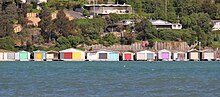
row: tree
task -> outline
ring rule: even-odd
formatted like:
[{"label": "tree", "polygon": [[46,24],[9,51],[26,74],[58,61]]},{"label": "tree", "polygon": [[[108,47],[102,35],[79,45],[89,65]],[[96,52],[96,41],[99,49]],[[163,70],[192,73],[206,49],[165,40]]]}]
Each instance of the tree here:
[{"label": "tree", "polygon": [[70,23],[68,17],[66,17],[66,14],[61,10],[59,11],[58,11],[57,15],[57,19],[54,20],[54,22],[56,26],[56,33],[57,31],[60,35],[61,36],[68,37],[71,32],[72,29],[71,28],[69,24]]},{"label": "tree", "polygon": [[58,50],[61,50],[66,49],[71,47],[71,45],[68,39],[62,36],[58,38],[56,43],[55,46]]},{"label": "tree", "polygon": [[69,36],[68,39],[72,47],[76,48],[78,44],[79,45],[81,43],[85,42],[84,41],[82,36]]},{"label": "tree", "polygon": [[9,50],[16,51],[15,46],[14,48],[15,44],[15,40],[13,38],[9,37],[3,37],[5,38],[0,38],[0,49],[4,49]]},{"label": "tree", "polygon": [[146,41],[146,40],[155,38],[156,36],[154,35],[157,35],[157,32],[154,26],[152,26],[151,22],[149,20],[145,19],[143,20],[139,23],[135,25],[135,29],[138,33],[137,38],[138,40],[142,40]]},{"label": "tree", "polygon": [[105,44],[103,45],[108,46],[118,43],[119,40],[118,39],[116,36],[110,33],[111,34],[106,34],[106,35],[102,37],[102,44]]}]

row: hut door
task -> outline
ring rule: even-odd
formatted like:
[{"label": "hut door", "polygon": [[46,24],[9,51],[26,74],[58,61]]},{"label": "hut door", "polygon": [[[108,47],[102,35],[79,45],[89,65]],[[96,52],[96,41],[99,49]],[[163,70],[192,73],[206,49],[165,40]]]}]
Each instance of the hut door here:
[{"label": "hut door", "polygon": [[162,59],[169,59],[169,52],[162,52]]},{"label": "hut door", "polygon": [[64,59],[72,59],[72,53],[70,52],[64,52]]},{"label": "hut door", "polygon": [[132,60],[132,55],[130,54],[124,54],[124,60]]},{"label": "hut door", "polygon": [[108,56],[109,60],[110,61],[118,61],[119,59],[118,53],[112,52],[110,53],[109,54],[109,58]]}]

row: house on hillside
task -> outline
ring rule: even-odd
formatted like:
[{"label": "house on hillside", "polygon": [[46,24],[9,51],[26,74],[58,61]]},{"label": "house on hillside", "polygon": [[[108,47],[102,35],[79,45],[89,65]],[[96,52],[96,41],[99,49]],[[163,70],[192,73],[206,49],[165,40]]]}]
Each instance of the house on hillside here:
[{"label": "house on hillside", "polygon": [[132,9],[131,5],[125,4],[85,4],[84,7],[85,5],[85,9],[87,9],[90,13],[94,13],[98,15],[109,15],[110,13],[121,14],[128,14],[132,13]]},{"label": "house on hillside", "polygon": [[215,31],[220,30],[220,20],[211,20],[212,26],[213,24],[212,31]]},{"label": "house on hillside", "polygon": [[162,20],[150,20],[150,21],[154,27],[155,25],[157,29],[182,29],[182,25],[179,23],[172,23]]},{"label": "house on hillside", "polygon": [[[67,10],[63,10],[66,16],[66,18],[67,16],[70,21],[74,19],[79,19],[84,18],[82,13],[80,12],[73,11]],[[51,14],[52,20],[57,18],[58,11],[56,11]]]},{"label": "house on hillside", "polygon": [[33,1],[29,0],[20,0],[22,4],[23,3],[28,3],[33,2],[37,2],[37,4],[44,3],[42,2],[47,2],[47,0],[31,0]]},{"label": "house on hillside", "polygon": [[42,20],[39,18],[39,13],[27,13],[26,16],[26,18],[28,21],[27,25],[30,26],[36,26],[36,27],[40,24],[38,23]]},{"label": "house on hillside", "polygon": [[22,31],[23,27],[19,24],[14,24],[13,27],[14,32],[17,33]]}]

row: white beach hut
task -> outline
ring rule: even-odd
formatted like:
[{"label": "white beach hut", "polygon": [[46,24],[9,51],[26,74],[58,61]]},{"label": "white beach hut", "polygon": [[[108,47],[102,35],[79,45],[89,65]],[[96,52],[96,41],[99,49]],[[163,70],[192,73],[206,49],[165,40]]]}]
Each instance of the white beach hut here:
[{"label": "white beach hut", "polygon": [[66,49],[58,52],[60,52],[60,60],[67,61],[84,61],[85,59],[85,51],[73,48],[68,48],[70,49]]},{"label": "white beach hut", "polygon": [[173,60],[176,61],[187,61],[187,53],[185,52],[173,52]]},{"label": "white beach hut", "polygon": [[187,54],[187,59],[191,60],[192,61],[198,61],[200,58],[199,51],[195,49],[192,49],[188,51]]},{"label": "white beach hut", "polygon": [[172,61],[171,56],[172,58],[171,51],[164,49],[161,50],[159,50],[158,53],[158,60],[167,61]]},{"label": "white beach hut", "polygon": [[203,56],[201,56],[201,60],[206,61],[210,61],[215,59],[215,53],[213,49],[206,49],[204,50],[203,50],[199,53]]},{"label": "white beach hut", "polygon": [[115,51],[105,50],[101,50],[93,52],[88,52],[87,55],[87,59],[90,61],[119,61],[119,52]]},{"label": "white beach hut", "polygon": [[155,52],[149,50],[146,50],[142,51],[136,52],[136,60],[146,60],[151,61],[155,60],[156,54]]}]

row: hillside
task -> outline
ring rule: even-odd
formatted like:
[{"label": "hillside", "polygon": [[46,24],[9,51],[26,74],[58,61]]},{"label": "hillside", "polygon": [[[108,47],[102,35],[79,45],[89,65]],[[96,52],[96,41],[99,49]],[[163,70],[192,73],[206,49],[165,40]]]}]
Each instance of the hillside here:
[{"label": "hillside", "polygon": [[[104,44],[102,45],[108,46],[116,44],[129,45],[135,42],[145,41],[149,41],[149,44],[153,44],[156,41],[182,41],[186,42],[190,45],[194,45],[198,40],[203,47],[220,47],[220,42],[219,31],[213,31],[212,29],[213,25],[210,20],[220,20],[220,0],[109,0],[97,0],[96,2],[81,0],[48,0],[48,2],[38,3],[34,1],[23,3],[18,0],[0,0],[0,41],[0,49],[13,50],[13,51],[24,50],[32,51],[38,49],[42,49],[49,50],[47,49],[60,50],[72,47],[76,47],[83,48],[83,45]],[[89,17],[94,14],[89,11],[83,4],[91,4],[95,3],[100,4],[108,3],[108,2],[125,5],[124,4],[131,5],[132,13],[126,14],[118,14],[98,15],[91,19]],[[158,29],[152,24],[151,20],[163,20],[172,23],[181,24],[183,29]],[[129,19],[134,21],[134,23],[129,25],[119,25],[123,20],[127,20]],[[21,25],[21,27],[18,31],[14,27],[20,27],[14,25]],[[40,20],[40,22],[30,20]],[[52,17],[55,13],[56,18]],[[30,18],[27,14],[31,14]]]}]

